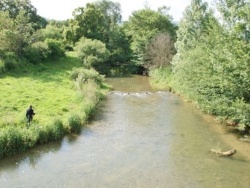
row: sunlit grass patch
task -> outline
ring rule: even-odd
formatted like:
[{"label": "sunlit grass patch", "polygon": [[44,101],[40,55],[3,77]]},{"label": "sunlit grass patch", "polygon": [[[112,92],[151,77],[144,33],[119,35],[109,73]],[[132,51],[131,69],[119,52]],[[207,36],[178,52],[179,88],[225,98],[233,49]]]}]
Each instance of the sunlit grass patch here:
[{"label": "sunlit grass patch", "polygon": [[164,67],[166,68],[161,68],[155,69],[150,71],[150,75],[152,79],[151,78],[150,82],[152,86],[152,87],[163,90],[170,90],[171,86],[171,79],[172,75],[171,71],[171,67]]},{"label": "sunlit grass patch", "polygon": [[[11,72],[0,75],[0,86],[1,90],[0,95],[0,158],[6,156],[15,154],[21,152],[38,144],[44,144],[51,141],[60,140],[66,133],[80,133],[82,127],[94,112],[99,101],[104,96],[103,92],[107,91],[109,87],[103,84],[104,77],[93,69],[83,69],[80,61],[72,56],[68,56],[56,62],[49,62],[35,65],[23,64]],[[26,119],[26,109],[32,104],[36,114],[29,127]]]},{"label": "sunlit grass patch", "polygon": [[45,124],[51,121],[51,118],[57,117],[64,120],[65,114],[72,110],[72,103],[77,102],[74,98],[75,94],[73,83],[69,75],[73,68],[81,65],[77,58],[72,61],[71,57],[58,62],[48,63],[40,65],[29,65],[32,67],[21,67],[21,69],[11,73],[7,73],[1,76],[0,81],[0,86],[1,90],[0,95],[0,125],[2,126],[8,124],[17,124],[24,119],[26,110],[31,103],[34,107],[36,114],[34,118],[38,123]]}]

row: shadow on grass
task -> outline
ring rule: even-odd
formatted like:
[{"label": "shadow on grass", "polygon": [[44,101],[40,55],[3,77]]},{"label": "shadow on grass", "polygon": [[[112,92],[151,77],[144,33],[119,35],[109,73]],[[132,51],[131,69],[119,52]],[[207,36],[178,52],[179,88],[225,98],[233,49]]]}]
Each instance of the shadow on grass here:
[{"label": "shadow on grass", "polygon": [[14,69],[8,72],[4,73],[0,75],[0,78],[10,77],[19,78],[28,77],[34,80],[39,80],[43,82],[48,82],[52,81],[59,82],[61,81],[61,75],[70,74],[69,72],[75,67],[79,67],[81,66],[81,62],[78,58],[70,56],[65,56],[65,57],[58,59],[60,60],[47,62],[37,64],[25,63],[24,63],[20,65]]}]

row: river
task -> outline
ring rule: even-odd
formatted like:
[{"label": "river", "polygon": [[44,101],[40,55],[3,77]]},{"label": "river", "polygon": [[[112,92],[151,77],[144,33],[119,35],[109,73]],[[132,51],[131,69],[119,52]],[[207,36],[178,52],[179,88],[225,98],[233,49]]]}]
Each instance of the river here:
[{"label": "river", "polygon": [[[44,146],[39,146],[25,153],[0,160],[0,187],[73,187],[107,187],[116,188],[120,187],[153,188],[201,188],[222,187],[228,188],[239,187],[246,188],[250,187],[250,175],[249,145],[241,142],[231,133],[226,131],[223,127],[208,118],[192,105],[184,101],[173,93],[152,90],[148,82],[148,77],[133,76],[115,79],[107,79],[107,82],[113,85],[114,89],[100,105],[99,109],[93,120],[83,129],[80,135],[68,135],[62,141],[48,144]],[[219,157],[210,151],[213,149],[227,150],[233,148],[238,152],[232,157]]]}]

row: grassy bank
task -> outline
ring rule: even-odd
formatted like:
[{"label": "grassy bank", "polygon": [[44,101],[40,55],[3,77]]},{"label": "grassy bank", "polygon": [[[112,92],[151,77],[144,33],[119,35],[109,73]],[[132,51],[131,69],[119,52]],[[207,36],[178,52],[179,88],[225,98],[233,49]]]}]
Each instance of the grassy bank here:
[{"label": "grassy bank", "polygon": [[[82,63],[72,54],[68,54],[66,57],[55,62],[48,62],[36,65],[24,63],[13,71],[6,73],[0,75],[0,86],[1,90],[0,95],[0,158],[6,156],[21,152],[38,144],[43,144],[47,142],[61,139],[66,134],[72,132],[80,132],[82,124],[83,126],[94,111],[97,104],[103,96],[103,92],[105,91],[105,87],[102,83],[103,79],[97,72],[92,69],[88,70],[80,68]],[[33,121],[28,130],[27,126],[27,121],[25,116],[26,110],[31,103],[36,113]]]},{"label": "grassy bank", "polygon": [[150,85],[151,83],[152,87],[163,90],[171,90],[170,82],[172,77],[171,68],[169,67],[165,67],[167,68],[163,68],[155,69],[150,71],[150,77],[154,78],[150,80]]}]

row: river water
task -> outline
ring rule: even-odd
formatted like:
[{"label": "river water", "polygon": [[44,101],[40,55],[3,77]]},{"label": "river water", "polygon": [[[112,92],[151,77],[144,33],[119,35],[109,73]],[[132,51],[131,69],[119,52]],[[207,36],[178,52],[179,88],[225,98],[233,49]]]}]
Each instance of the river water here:
[{"label": "river water", "polygon": [[[250,159],[245,155],[249,153],[249,146],[240,142],[234,137],[226,138],[230,133],[219,130],[213,122],[208,120],[196,109],[190,104],[183,101],[177,96],[169,92],[155,91],[150,88],[147,77],[135,76],[124,78],[106,80],[114,86],[114,91],[109,93],[106,100],[100,104],[99,109],[92,122],[83,129],[80,135],[73,135],[67,136],[60,142],[53,143],[43,146],[39,146],[23,154],[0,160],[0,187],[92,187],[109,187],[116,188],[120,187],[161,188],[203,188],[221,187],[226,188],[241,187],[246,188],[250,187]],[[237,147],[237,153],[232,157],[218,157],[213,153],[211,153],[211,149],[218,149],[227,150],[233,147]]]}]

